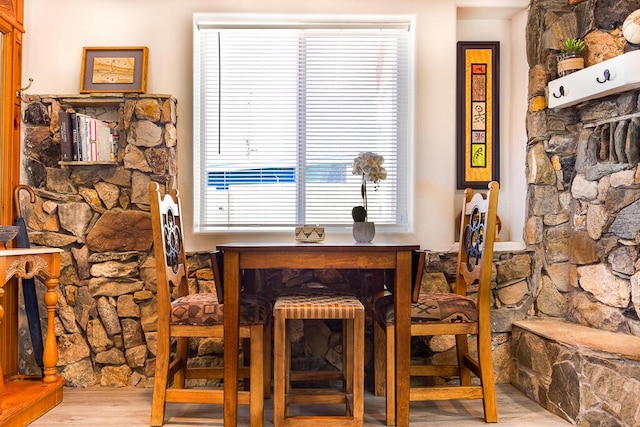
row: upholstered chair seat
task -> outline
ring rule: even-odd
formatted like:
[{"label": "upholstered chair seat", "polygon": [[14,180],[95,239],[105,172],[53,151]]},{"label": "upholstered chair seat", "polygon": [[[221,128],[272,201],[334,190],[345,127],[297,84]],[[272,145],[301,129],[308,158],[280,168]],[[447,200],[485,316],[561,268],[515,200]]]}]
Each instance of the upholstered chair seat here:
[{"label": "upholstered chair seat", "polygon": [[[224,304],[219,303],[217,296],[213,293],[199,293],[187,295],[178,298],[171,303],[171,324],[184,325],[210,325],[223,324]],[[259,323],[265,324],[271,315],[271,304],[269,300],[259,295],[241,295],[239,311],[239,321],[241,325],[250,325]]]},{"label": "upholstered chair seat", "polygon": [[[478,321],[478,312],[475,299],[451,293],[430,293],[420,295],[417,302],[413,303],[411,307],[411,321],[413,324],[420,323],[470,323]],[[394,303],[392,295],[387,295],[375,301],[375,311],[379,321],[387,325],[394,325],[395,321]]]}]

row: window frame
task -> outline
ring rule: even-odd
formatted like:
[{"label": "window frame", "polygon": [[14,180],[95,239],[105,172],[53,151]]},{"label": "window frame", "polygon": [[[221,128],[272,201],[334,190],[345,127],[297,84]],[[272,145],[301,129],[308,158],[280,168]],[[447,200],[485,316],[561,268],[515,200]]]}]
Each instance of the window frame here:
[{"label": "window frame", "polygon": [[[210,225],[202,224],[201,207],[204,202],[201,198],[202,186],[206,186],[199,159],[201,151],[202,127],[200,92],[200,72],[201,68],[199,30],[204,29],[214,29],[253,27],[271,28],[294,27],[317,28],[334,28],[348,25],[354,28],[369,26],[375,26],[381,28],[408,28],[407,49],[407,69],[406,122],[398,133],[405,133],[405,143],[398,148],[398,157],[404,157],[403,174],[398,167],[397,186],[403,188],[406,194],[406,218],[398,218],[395,224],[376,224],[379,231],[399,233],[408,233],[414,231],[414,181],[415,145],[414,141],[415,127],[415,70],[415,35],[414,28],[415,18],[410,15],[346,15],[342,14],[330,15],[302,14],[242,14],[194,13],[193,18],[193,77],[193,105],[194,109],[193,120],[193,183],[193,233],[221,232],[226,233],[256,231],[263,233],[290,231],[291,226],[278,225],[250,226]],[[324,225],[328,231],[350,231],[350,226]]]}]

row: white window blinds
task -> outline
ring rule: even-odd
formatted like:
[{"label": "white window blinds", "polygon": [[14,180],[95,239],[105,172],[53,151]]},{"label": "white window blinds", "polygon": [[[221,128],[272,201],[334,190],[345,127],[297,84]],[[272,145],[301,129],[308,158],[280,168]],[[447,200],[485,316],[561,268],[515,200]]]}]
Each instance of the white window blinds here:
[{"label": "white window blinds", "polygon": [[379,226],[405,226],[407,222],[408,82],[408,26],[345,23],[328,25],[272,25],[196,26],[195,41],[194,145],[196,230],[291,226],[308,223],[329,226],[352,225],[351,209],[362,203],[360,192],[361,177],[352,174],[353,159],[362,151],[371,151],[383,155],[388,176],[375,191],[372,183],[367,184],[368,218]]}]

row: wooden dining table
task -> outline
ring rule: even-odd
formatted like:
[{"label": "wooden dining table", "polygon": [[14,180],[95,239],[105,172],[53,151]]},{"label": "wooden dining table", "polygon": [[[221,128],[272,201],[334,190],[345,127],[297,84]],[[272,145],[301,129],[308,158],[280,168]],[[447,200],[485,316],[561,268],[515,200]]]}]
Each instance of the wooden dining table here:
[{"label": "wooden dining table", "polygon": [[231,243],[216,245],[224,254],[224,315],[224,426],[237,426],[239,347],[239,303],[241,271],[247,269],[372,269],[394,270],[395,278],[394,299],[395,303],[396,393],[396,425],[404,427],[409,426],[409,401],[408,388],[398,388],[397,385],[409,381],[410,353],[411,264],[412,251],[419,249],[419,245],[400,243],[301,243],[293,242],[289,243]]}]

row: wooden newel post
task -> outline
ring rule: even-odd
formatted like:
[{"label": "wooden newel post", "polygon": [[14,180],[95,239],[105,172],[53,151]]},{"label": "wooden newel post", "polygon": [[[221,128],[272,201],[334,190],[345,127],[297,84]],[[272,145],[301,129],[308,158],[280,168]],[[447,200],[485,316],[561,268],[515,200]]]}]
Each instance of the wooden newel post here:
[{"label": "wooden newel post", "polygon": [[44,282],[47,289],[44,299],[47,311],[47,334],[43,354],[44,373],[43,383],[52,383],[57,381],[57,371],[56,367],[58,360],[58,351],[54,329],[54,318],[56,306],[58,301],[58,297],[55,291],[59,282],[57,278],[49,278]]}]

